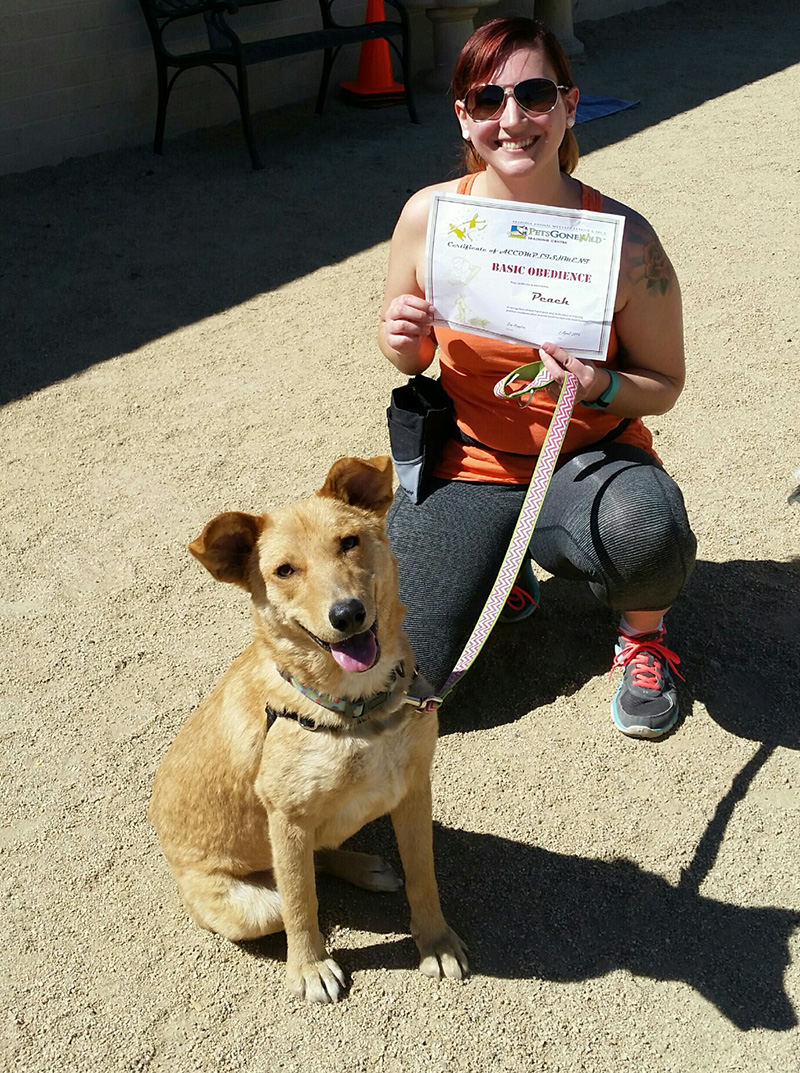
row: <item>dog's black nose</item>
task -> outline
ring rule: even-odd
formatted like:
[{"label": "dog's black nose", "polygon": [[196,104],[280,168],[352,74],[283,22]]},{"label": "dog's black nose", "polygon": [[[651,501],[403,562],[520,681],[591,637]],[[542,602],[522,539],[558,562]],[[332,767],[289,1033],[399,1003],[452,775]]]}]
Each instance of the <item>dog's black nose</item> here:
[{"label": "dog's black nose", "polygon": [[363,626],[366,618],[366,612],[364,606],[360,600],[354,598],[338,602],[329,609],[329,621],[336,630],[343,633],[351,632]]}]

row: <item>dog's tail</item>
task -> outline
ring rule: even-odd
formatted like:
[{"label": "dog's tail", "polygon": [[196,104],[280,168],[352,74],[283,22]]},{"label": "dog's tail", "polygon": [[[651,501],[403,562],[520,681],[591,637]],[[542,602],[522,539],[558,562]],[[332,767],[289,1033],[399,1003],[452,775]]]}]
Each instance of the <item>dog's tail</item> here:
[{"label": "dog's tail", "polygon": [[250,940],[283,930],[281,899],[271,872],[255,873],[242,877],[219,872],[208,874],[197,870],[185,869],[175,876],[180,895],[190,914],[197,924],[232,941]]}]

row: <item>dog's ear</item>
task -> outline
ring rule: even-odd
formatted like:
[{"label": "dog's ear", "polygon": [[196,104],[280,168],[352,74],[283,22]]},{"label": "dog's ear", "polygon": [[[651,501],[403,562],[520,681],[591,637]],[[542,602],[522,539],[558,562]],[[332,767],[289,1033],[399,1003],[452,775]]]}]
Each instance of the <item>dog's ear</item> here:
[{"label": "dog's ear", "polygon": [[267,516],[256,516],[240,512],[226,512],[217,516],[206,525],[201,535],[189,544],[189,550],[217,580],[239,585],[249,591],[248,566],[250,556],[267,521]]},{"label": "dog's ear", "polygon": [[324,485],[317,495],[340,499],[345,503],[362,508],[384,516],[393,500],[392,485],[393,479],[391,458],[387,456],[380,456],[367,460],[351,457],[343,458],[334,463],[328,474]]}]

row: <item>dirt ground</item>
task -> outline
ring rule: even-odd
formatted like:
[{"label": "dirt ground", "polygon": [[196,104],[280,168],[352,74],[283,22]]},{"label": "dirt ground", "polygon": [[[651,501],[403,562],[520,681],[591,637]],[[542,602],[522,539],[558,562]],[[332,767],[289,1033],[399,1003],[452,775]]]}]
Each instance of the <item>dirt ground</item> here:
[{"label": "dirt ground", "polygon": [[[144,146],[0,179],[3,372],[2,649],[1,1005],[0,1069],[31,1071],[420,1071],[781,1073],[800,1068],[800,723],[796,693],[800,679],[800,508],[787,502],[800,460],[798,417],[798,158],[791,113],[800,91],[800,12],[794,0],[672,3],[577,27],[587,51],[576,77],[585,92],[640,99],[640,107],[577,128],[584,156],[577,176],[641,210],[657,228],[684,285],[689,383],[674,412],[650,421],[660,454],[683,488],[700,547],[696,574],[670,617],[671,640],[682,657],[684,722],[660,744],[624,739],[608,717],[614,619],[579,586],[544,578],[541,611],[522,626],[498,628],[466,684],[444,708],[434,783],[437,865],[446,916],[471,946],[472,977],[439,985],[418,974],[403,895],[369,895],[332,880],[320,881],[321,923],[353,986],[339,1006],[303,1008],[283,988],[283,937],[236,946],[199,930],[187,919],[145,816],[154,770],[176,730],[250,636],[247,598],[210,580],[185,546],[220,509],[264,510],[316,489],[335,457],[386,452],[385,405],[398,377],[374,344],[390,230],[409,192],[457,170],[458,132],[445,98],[421,94],[418,128],[398,108],[364,113],[335,102],[321,121],[307,102],[257,121],[271,163],[252,173],[237,125],[169,141],[161,159]],[[388,823],[364,830],[357,842],[398,862]]]}]

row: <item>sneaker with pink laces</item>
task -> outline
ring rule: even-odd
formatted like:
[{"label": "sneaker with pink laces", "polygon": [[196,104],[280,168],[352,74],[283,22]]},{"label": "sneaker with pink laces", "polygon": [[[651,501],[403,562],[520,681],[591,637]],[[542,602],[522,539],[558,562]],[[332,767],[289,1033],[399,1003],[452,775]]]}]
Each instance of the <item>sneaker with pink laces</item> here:
[{"label": "sneaker with pink laces", "polygon": [[499,618],[500,622],[513,623],[520,622],[534,613],[539,606],[540,592],[538,581],[533,572],[530,559],[526,556]]},{"label": "sneaker with pink laces", "polygon": [[666,632],[663,626],[651,633],[631,635],[620,628],[611,675],[617,667],[623,669],[623,679],[611,703],[612,716],[617,727],[628,736],[651,739],[663,736],[675,725],[679,715],[679,705],[672,672],[682,678],[677,669],[681,659],[666,646]]}]

